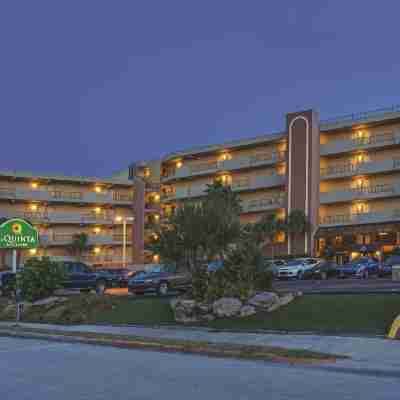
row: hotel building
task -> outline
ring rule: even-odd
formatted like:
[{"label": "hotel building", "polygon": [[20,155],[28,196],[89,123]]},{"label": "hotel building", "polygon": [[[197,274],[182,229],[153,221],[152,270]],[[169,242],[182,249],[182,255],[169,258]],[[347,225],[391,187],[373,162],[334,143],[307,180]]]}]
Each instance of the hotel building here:
[{"label": "hotel building", "polygon": [[[243,209],[241,217],[242,223],[255,221],[264,213],[274,213],[281,219],[295,209],[304,210],[311,226],[308,232],[294,242],[282,232],[276,236],[275,254],[323,254],[328,247],[333,252],[340,263],[360,253],[379,255],[391,251],[400,241],[400,106],[370,112],[349,115],[342,118],[320,121],[318,114],[312,110],[287,114],[285,131],[259,137],[181,151],[166,156],[161,163],[162,209],[167,213],[186,200],[199,198],[205,194],[206,185],[217,180],[229,185],[239,194]],[[265,248],[266,255],[271,251],[268,244]]]},{"label": "hotel building", "polygon": [[[135,183],[131,180],[120,178],[103,179],[84,177],[75,177],[48,175],[35,175],[10,171],[0,171],[0,219],[3,220],[16,217],[23,218],[32,223],[39,231],[40,245],[38,249],[22,251],[18,251],[19,263],[32,256],[49,256],[55,259],[69,259],[77,256],[72,246],[73,236],[78,233],[85,233],[88,239],[86,248],[80,256],[82,260],[92,265],[107,266],[122,266],[124,250],[127,264],[140,259],[140,252],[134,244],[132,239],[134,234],[133,221],[135,214],[134,199]],[[0,268],[11,267],[11,250],[0,250]],[[126,245],[123,246],[124,224],[126,229]]]},{"label": "hotel building", "polygon": [[[156,227],[177,207],[186,201],[200,198],[205,195],[206,185],[216,180],[231,186],[241,199],[242,211],[240,218],[243,223],[254,222],[266,213],[273,213],[283,219],[293,210],[303,210],[310,224],[310,229],[294,241],[282,232],[275,235],[274,255],[326,254],[327,249],[334,253],[339,264],[362,253],[379,256],[390,251],[400,243],[400,106],[369,112],[352,114],[339,118],[322,121],[314,110],[286,114],[284,131],[242,140],[190,149],[169,154],[159,160],[137,162],[108,179],[41,175],[0,171],[0,218],[22,217],[33,223],[39,230],[41,244],[39,250],[19,253],[22,260],[33,255],[47,255],[57,258],[72,257],[71,244],[74,234],[84,231],[88,236],[88,247],[82,256],[84,261],[96,266],[122,266],[124,257],[128,264],[154,263],[160,261],[158,255],[145,252],[146,242],[156,235]],[[0,268],[11,264],[9,251],[0,250]],[[266,255],[270,254],[271,246],[267,243],[264,249]]]}]

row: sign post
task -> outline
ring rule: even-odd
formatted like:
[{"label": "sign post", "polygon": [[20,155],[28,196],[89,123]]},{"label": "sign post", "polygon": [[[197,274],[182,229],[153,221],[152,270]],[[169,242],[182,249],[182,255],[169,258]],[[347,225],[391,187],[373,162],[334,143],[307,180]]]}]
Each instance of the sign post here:
[{"label": "sign post", "polygon": [[17,249],[36,249],[39,245],[39,235],[37,229],[33,227],[30,223],[22,219],[14,218],[3,222],[0,226],[0,249],[12,249],[12,270],[15,275],[16,289],[15,287],[16,310],[16,323],[20,320],[23,305],[21,291],[18,284],[17,269]]}]

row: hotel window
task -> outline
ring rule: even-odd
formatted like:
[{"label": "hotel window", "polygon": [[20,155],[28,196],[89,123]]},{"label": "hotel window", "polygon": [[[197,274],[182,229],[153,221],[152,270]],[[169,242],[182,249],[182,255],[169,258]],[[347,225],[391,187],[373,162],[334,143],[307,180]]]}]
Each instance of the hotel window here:
[{"label": "hotel window", "polygon": [[278,243],[284,243],[285,241],[285,233],[283,232],[279,232],[275,237],[275,242]]},{"label": "hotel window", "polygon": [[343,243],[343,237],[341,235],[337,235],[335,238],[335,245],[342,245]]},{"label": "hotel window", "polygon": [[352,213],[355,214],[362,214],[367,213],[369,212],[369,208],[368,204],[364,202],[359,202],[361,203],[357,203],[352,206]]},{"label": "hotel window", "polygon": [[326,242],[325,238],[319,238],[318,243],[318,248],[320,251],[324,249],[326,245]]}]

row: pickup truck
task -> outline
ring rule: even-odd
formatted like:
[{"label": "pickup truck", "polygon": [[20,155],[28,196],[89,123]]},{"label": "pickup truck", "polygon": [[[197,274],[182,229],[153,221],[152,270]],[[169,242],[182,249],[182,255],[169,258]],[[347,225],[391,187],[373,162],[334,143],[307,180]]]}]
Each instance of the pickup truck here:
[{"label": "pickup truck", "polygon": [[107,288],[118,286],[118,281],[116,277],[111,274],[105,272],[92,269],[84,263],[80,262],[64,261],[66,262],[62,262],[66,275],[66,279],[63,285],[66,288],[86,290],[95,290],[99,294],[103,294]]}]

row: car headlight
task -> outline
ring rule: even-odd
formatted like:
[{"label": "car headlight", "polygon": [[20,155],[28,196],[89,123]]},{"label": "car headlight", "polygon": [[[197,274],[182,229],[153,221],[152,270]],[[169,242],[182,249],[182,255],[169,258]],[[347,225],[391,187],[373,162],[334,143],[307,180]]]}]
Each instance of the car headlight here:
[{"label": "car headlight", "polygon": [[318,269],[314,271],[317,273],[319,273],[322,272]]}]

